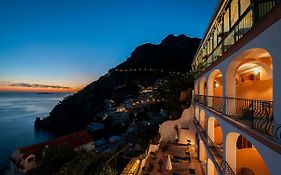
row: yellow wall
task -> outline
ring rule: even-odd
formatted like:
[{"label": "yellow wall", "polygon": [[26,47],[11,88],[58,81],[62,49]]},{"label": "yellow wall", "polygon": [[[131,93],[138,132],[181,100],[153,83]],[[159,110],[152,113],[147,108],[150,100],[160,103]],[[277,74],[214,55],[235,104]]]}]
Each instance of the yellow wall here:
[{"label": "yellow wall", "polygon": [[263,160],[255,148],[245,148],[247,149],[243,149],[237,150],[236,165],[237,172],[242,168],[248,168],[252,170],[255,174],[256,175],[269,175],[269,172]]},{"label": "yellow wall", "polygon": [[272,100],[272,79],[268,79],[270,80],[249,81],[246,81],[240,84],[236,85],[236,97],[239,98],[257,99],[266,100]]},{"label": "yellow wall", "polygon": [[222,130],[220,126],[213,128],[215,129],[214,134],[215,132],[214,137],[214,143],[218,145],[222,144],[223,143],[222,134]]},{"label": "yellow wall", "polygon": [[218,96],[221,97],[222,95],[222,86],[220,85],[219,87],[215,87],[214,90],[214,94],[213,92],[214,96]]}]

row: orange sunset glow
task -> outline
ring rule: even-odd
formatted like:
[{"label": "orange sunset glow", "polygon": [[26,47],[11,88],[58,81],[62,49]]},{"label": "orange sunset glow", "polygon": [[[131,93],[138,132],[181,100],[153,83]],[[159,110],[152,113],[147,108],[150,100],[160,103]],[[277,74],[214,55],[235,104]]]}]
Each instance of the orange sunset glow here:
[{"label": "orange sunset glow", "polygon": [[49,84],[29,83],[15,83],[7,81],[0,81],[0,91],[4,91],[21,92],[62,92],[76,92],[82,89],[83,87],[83,85],[79,84],[70,84],[65,86]]},{"label": "orange sunset glow", "polygon": [[1,88],[0,86],[0,91],[4,91],[21,92],[76,92],[80,90],[82,88],[72,88],[68,89],[54,88],[35,88],[31,87],[33,88],[27,87],[16,87],[6,86],[2,86]]}]

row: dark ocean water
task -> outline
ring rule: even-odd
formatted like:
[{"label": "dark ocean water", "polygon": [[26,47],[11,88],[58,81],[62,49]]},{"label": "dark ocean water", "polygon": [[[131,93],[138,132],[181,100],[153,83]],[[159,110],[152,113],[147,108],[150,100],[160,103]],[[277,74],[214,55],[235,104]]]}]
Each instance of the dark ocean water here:
[{"label": "dark ocean water", "polygon": [[6,166],[9,164],[8,157],[17,147],[34,144],[50,139],[54,137],[49,133],[41,131],[35,131],[34,126],[34,122],[36,117],[42,117],[47,116],[54,106],[62,99],[71,94],[65,93],[43,94],[39,94],[27,92],[0,92],[0,167]]}]

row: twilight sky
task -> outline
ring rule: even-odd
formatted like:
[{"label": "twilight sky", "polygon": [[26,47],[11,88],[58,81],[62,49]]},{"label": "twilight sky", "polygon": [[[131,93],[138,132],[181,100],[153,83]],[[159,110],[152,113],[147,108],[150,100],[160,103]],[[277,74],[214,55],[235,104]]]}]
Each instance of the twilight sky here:
[{"label": "twilight sky", "polygon": [[148,42],[157,44],[166,36],[171,33],[176,35],[181,34],[185,34],[191,37],[202,37],[206,29],[210,18],[213,13],[217,0],[105,0],[0,0],[0,90],[43,91],[67,91],[79,88],[95,80],[100,76],[106,73],[108,69],[113,67],[125,60],[130,54],[136,46]]}]

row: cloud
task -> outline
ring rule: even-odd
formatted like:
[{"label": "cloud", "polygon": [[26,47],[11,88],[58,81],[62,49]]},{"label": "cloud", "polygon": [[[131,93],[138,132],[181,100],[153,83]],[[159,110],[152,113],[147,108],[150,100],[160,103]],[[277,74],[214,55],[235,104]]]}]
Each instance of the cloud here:
[{"label": "cloud", "polygon": [[0,80],[0,86],[4,86],[9,85],[12,83],[10,81],[6,81]]},{"label": "cloud", "polygon": [[13,84],[9,84],[9,86],[23,87],[32,87],[32,85],[27,83],[15,83]]},{"label": "cloud", "polygon": [[0,81],[0,85],[3,85],[15,87],[21,87],[36,88],[45,88],[60,89],[70,89],[70,87],[62,86],[54,85],[38,84],[22,83],[12,83],[8,81]]}]

